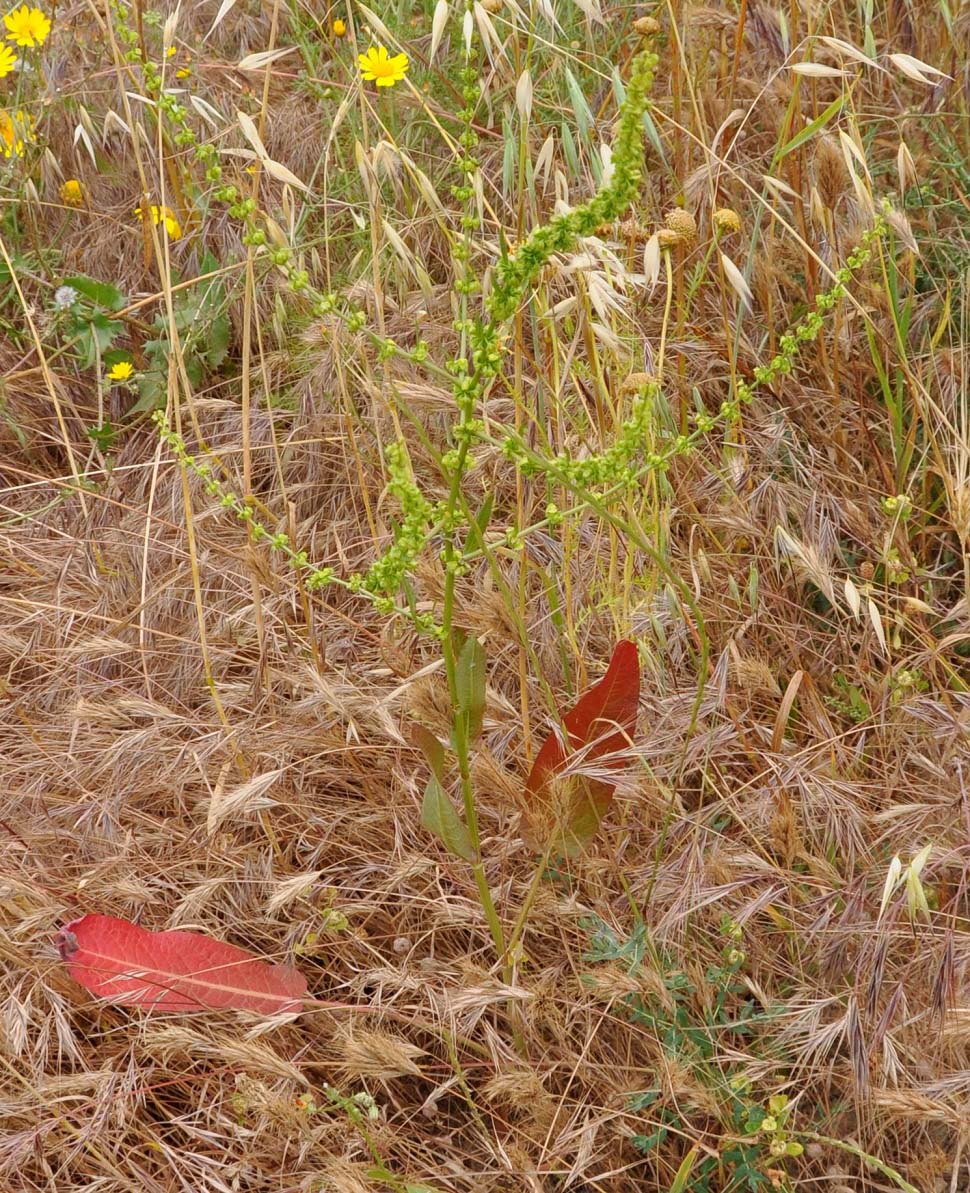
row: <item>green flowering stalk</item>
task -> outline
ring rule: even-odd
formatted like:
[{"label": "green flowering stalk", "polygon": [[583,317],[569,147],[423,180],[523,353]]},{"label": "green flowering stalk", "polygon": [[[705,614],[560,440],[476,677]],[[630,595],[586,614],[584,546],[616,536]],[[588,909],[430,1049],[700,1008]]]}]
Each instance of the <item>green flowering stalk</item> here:
[{"label": "green flowering stalk", "polygon": [[[757,390],[791,371],[803,347],[817,339],[824,324],[824,317],[848,292],[848,284],[856,273],[870,260],[876,243],[887,233],[886,218],[879,216],[835,275],[833,286],[817,295],[812,309],[779,340],[778,352],[767,365],[755,367],[751,384],[738,379],[732,398],[724,400],[715,416],[702,411],[694,415],[692,433],[676,436],[663,451],[644,453],[651,413],[660,390],[657,382],[649,381],[640,386],[629,416],[620,427],[616,440],[601,453],[576,461],[565,453],[550,458],[537,453],[517,431],[507,435],[498,443],[502,452],[524,476],[543,474],[567,487],[580,500],[566,512],[553,508],[542,520],[518,532],[519,536],[560,523],[566,514],[578,514],[589,508],[623,496],[652,472],[665,472],[674,458],[689,452],[719,424],[729,426],[739,421],[741,406],[751,402]],[[593,494],[592,488],[604,486],[606,490]]]},{"label": "green flowering stalk", "polygon": [[182,436],[169,425],[164,412],[158,410],[151,416],[160,436],[181,466],[192,472],[203,481],[206,492],[247,527],[253,542],[264,542],[284,556],[295,570],[304,574],[307,590],[313,591],[332,586],[366,597],[378,612],[386,614],[398,613],[411,619],[419,631],[440,636],[441,630],[430,613],[418,613],[395,605],[394,598],[413,571],[440,519],[440,510],[428,503],[415,485],[405,450],[400,445],[392,444],[384,448],[390,475],[390,491],[399,501],[403,516],[392,545],[365,573],[354,572],[347,580],[339,576],[332,567],[319,567],[311,562],[306,551],[296,549],[285,532],[272,532],[259,521],[252,507],[218,479],[211,464],[190,452]]},{"label": "green flowering stalk", "polygon": [[487,303],[493,322],[502,322],[512,316],[528,286],[554,254],[571,250],[579,238],[593,234],[601,225],[617,219],[636,196],[641,178],[643,121],[658,59],[649,44],[634,57],[626,95],[621,111],[618,133],[613,151],[613,174],[611,180],[587,203],[566,214],[555,217],[542,227],[535,229],[511,258],[505,258],[498,267],[497,278]]}]

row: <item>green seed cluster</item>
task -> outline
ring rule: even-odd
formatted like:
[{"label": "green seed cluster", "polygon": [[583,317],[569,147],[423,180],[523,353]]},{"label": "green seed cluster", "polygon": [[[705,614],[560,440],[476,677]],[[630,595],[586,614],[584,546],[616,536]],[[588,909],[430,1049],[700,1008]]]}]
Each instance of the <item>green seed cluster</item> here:
[{"label": "green seed cluster", "polygon": [[305,551],[295,549],[286,532],[272,532],[259,521],[253,508],[218,479],[211,464],[190,452],[182,436],[171,427],[161,410],[151,415],[160,436],[180,465],[200,478],[208,494],[246,525],[253,542],[264,542],[284,556],[295,570],[304,574],[308,592],[335,586],[368,598],[376,610],[383,614],[399,613],[410,618],[419,631],[434,634],[441,632],[432,614],[395,606],[394,595],[402,589],[424,551],[438,512],[421,494],[414,483],[405,450],[394,443],[386,449],[390,481],[390,491],[400,502],[403,518],[393,545],[366,573],[354,573],[346,580],[338,576],[332,567],[319,567],[313,564]]},{"label": "green seed cluster", "polygon": [[[732,425],[738,421],[742,406],[751,403],[756,390],[791,372],[803,346],[816,340],[823,326],[824,317],[847,292],[850,280],[871,258],[875,243],[886,231],[886,221],[880,216],[863,235],[859,245],[836,273],[833,286],[817,295],[812,310],[779,339],[778,352],[767,365],[754,368],[752,384],[739,379],[732,397],[723,401],[716,416],[702,411],[694,416],[692,433],[677,436],[659,452],[644,452],[650,426],[651,414],[660,388],[653,382],[641,387],[633,403],[631,413],[621,426],[615,442],[599,454],[575,461],[566,454],[548,458],[535,452],[518,432],[507,435],[501,442],[502,453],[525,475],[543,474],[578,494],[596,488],[607,490],[601,496],[620,495],[641,482],[647,474],[664,472],[674,457],[688,453],[719,424]],[[564,515],[556,510],[538,525],[555,525]],[[567,512],[576,513],[587,507],[583,501]]]},{"label": "green seed cluster", "polygon": [[613,174],[609,184],[601,188],[589,202],[535,230],[510,258],[504,259],[497,270],[497,279],[488,300],[488,310],[494,321],[501,322],[512,316],[527,288],[554,255],[572,249],[579,238],[593,234],[601,225],[619,218],[636,195],[641,178],[643,121],[658,59],[649,46],[634,58],[613,154]]},{"label": "green seed cluster", "polygon": [[777,353],[767,365],[758,367],[753,371],[754,383],[750,385],[740,379],[735,386],[735,400],[729,412],[736,421],[735,406],[750,403],[756,388],[773,382],[783,375],[790,373],[803,345],[813,342],[821,332],[825,315],[848,293],[848,285],[854,276],[871,258],[875,242],[885,235],[888,227],[883,216],[877,216],[872,226],[864,232],[859,244],[835,275],[835,282],[829,289],[817,295],[813,309],[800,321],[779,339]]},{"label": "green seed cluster", "polygon": [[[641,180],[643,121],[658,60],[649,43],[634,59],[614,148],[612,179],[586,204],[535,230],[513,255],[500,261],[484,319],[470,316],[469,302],[482,286],[472,267],[472,235],[478,226],[473,178],[478,168],[474,115],[480,96],[479,73],[469,60],[462,73],[461,150],[452,196],[463,206],[461,238],[452,246],[459,311],[454,325],[460,341],[459,353],[441,367],[429,360],[429,347],[422,340],[409,350],[367,328],[366,315],[339,296],[316,291],[288,246],[271,242],[267,224],[255,201],[223,181],[216,148],[197,139],[184,104],[162,90],[162,71],[143,59],[125,4],[114,0],[116,30],[128,61],[140,61],[146,92],[156,100],[158,115],[172,127],[175,144],[191,151],[213,189],[211,199],[227,206],[229,215],[243,225],[243,242],[263,252],[294,295],[301,295],[316,318],[335,318],[349,331],[366,335],[382,361],[398,355],[450,379],[456,416],[441,464],[449,490],[448,501],[431,503],[416,484],[404,443],[384,445],[390,491],[402,511],[389,548],[364,572],[341,579],[332,567],[317,567],[280,532],[271,532],[256,519],[253,508],[219,481],[210,464],[192,454],[161,413],[154,416],[161,435],[181,465],[201,477],[208,492],[249,528],[250,536],[283,554],[312,591],[336,585],[368,599],[379,613],[406,615],[422,632],[442,633],[432,614],[395,606],[396,595],[409,591],[411,578],[432,539],[440,538],[442,564],[451,579],[466,572],[474,550],[461,551],[457,537],[465,522],[459,498],[472,447],[488,438],[476,413],[504,358],[504,328],[538,274],[554,254],[571,250],[580,238],[619,218],[636,195]],[[734,424],[757,389],[790,372],[802,347],[818,338],[825,314],[845,295],[853,275],[870,259],[875,241],[885,233],[887,223],[880,217],[836,275],[833,287],[817,296],[812,312],[781,337],[774,359],[754,370],[752,383],[741,380],[716,414],[696,413],[691,432],[671,439],[660,451],[648,450],[659,386],[654,380],[642,384],[613,442],[601,453],[576,461],[566,453],[550,458],[536,452],[519,433],[509,433],[497,442],[506,458],[525,476],[544,475],[569,491],[574,499],[565,511],[550,501],[543,520],[528,528],[508,527],[504,543],[517,551],[529,531],[556,525],[600,502],[627,494],[650,473],[663,473],[674,457],[689,452],[717,426]]]}]

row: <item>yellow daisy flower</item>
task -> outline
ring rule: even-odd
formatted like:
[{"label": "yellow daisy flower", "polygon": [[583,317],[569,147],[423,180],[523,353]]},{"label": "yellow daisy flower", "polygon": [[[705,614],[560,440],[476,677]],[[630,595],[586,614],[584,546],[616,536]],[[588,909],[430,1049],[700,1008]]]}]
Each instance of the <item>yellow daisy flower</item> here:
[{"label": "yellow daisy flower", "polygon": [[68,179],[63,183],[59,189],[60,198],[65,205],[72,207],[79,207],[83,206],[84,200],[84,191],[82,185],[78,179]]},{"label": "yellow daisy flower", "polygon": [[34,120],[20,108],[13,114],[6,110],[0,108],[0,154],[7,158],[14,156],[23,157],[25,143],[34,141],[33,130]]},{"label": "yellow daisy flower", "polygon": [[12,49],[8,46],[4,45],[0,45],[0,79],[11,73],[14,69],[18,60]]},{"label": "yellow daisy flower", "polygon": [[370,47],[365,54],[359,55],[359,63],[364,81],[374,81],[378,87],[389,87],[404,79],[409,66],[409,59],[403,52],[391,57],[384,46]]},{"label": "yellow daisy flower", "polygon": [[332,22],[332,31],[334,36],[338,38],[344,37],[346,33],[346,24],[342,19],[338,18]]},{"label": "yellow daisy flower", "polygon": [[18,9],[14,9],[3,17],[7,32],[7,39],[13,41],[17,46],[24,47],[40,46],[46,41],[51,29],[51,21],[40,8],[28,8],[26,3]]},{"label": "yellow daisy flower", "polygon": [[114,382],[123,382],[128,380],[134,373],[134,366],[132,362],[128,360],[121,360],[114,364],[109,370],[107,374],[107,379]]},{"label": "yellow daisy flower", "polygon": [[[181,238],[181,230],[180,225],[173,211],[166,206],[151,205],[150,209],[153,221],[156,226],[160,225],[163,221],[170,240],[175,241]],[[140,207],[135,209],[134,213],[137,217],[143,215]]]}]

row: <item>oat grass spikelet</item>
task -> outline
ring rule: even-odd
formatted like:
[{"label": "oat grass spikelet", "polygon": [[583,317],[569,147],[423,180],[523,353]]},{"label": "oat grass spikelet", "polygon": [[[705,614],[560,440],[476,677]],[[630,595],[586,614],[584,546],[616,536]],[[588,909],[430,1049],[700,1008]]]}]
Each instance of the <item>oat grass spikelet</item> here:
[{"label": "oat grass spikelet", "polygon": [[401,53],[390,57],[385,46],[369,47],[365,54],[359,55],[359,64],[364,82],[375,82],[378,87],[390,87],[403,80],[409,68],[409,60],[407,54]]},{"label": "oat grass spikelet", "polygon": [[51,21],[41,9],[24,6],[13,10],[4,16],[4,24],[7,30],[7,39],[24,48],[40,47],[46,41],[51,29]]}]

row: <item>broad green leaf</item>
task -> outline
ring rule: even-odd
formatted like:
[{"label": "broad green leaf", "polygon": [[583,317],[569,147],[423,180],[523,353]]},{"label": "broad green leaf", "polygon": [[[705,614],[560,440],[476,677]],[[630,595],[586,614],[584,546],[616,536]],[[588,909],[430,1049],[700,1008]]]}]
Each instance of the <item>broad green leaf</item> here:
[{"label": "broad green leaf", "polygon": [[125,295],[116,287],[110,284],[99,282],[83,275],[79,275],[63,279],[62,285],[69,286],[98,306],[102,307],[109,311],[117,311],[124,307],[127,301]]},{"label": "broad green leaf", "polygon": [[125,327],[120,321],[108,319],[106,315],[98,312],[89,320],[84,320],[84,328],[88,333],[85,346],[85,358],[82,367],[89,368],[95,364],[99,356],[103,357],[105,353],[109,351],[115,337],[123,333]]},{"label": "broad green leaf", "polygon": [[425,791],[421,816],[421,822],[424,827],[438,837],[451,853],[471,863],[475,863],[478,858],[469,830],[458,814],[448,795],[436,777],[432,774]]},{"label": "broad green leaf", "polygon": [[167,396],[167,378],[164,372],[158,369],[152,369],[142,372],[138,379],[139,399],[125,412],[128,417],[143,413],[150,413],[165,407]]},{"label": "broad green leaf", "polygon": [[231,325],[228,316],[222,314],[214,317],[210,325],[205,348],[201,355],[208,366],[213,369],[218,368],[226,358],[230,341]]}]

